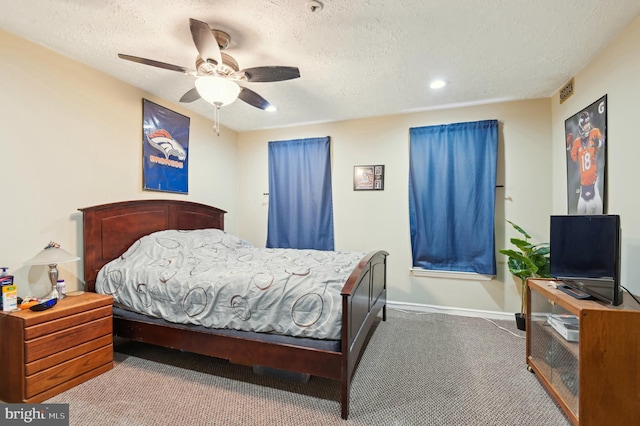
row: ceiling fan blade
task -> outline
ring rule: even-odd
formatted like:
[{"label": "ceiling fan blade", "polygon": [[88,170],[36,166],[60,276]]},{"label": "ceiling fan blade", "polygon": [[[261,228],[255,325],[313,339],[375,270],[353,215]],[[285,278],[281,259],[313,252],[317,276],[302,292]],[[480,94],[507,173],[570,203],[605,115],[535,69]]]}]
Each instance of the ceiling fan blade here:
[{"label": "ceiling fan blade", "polygon": [[265,110],[270,107],[272,107],[271,104],[262,97],[255,92],[245,87],[241,87],[241,90],[238,96],[239,99],[255,107],[260,109]]},{"label": "ceiling fan blade", "polygon": [[214,61],[216,65],[223,63],[219,45],[211,29],[207,23],[190,18],[190,28],[193,40],[201,58],[207,61],[207,60]]},{"label": "ceiling fan blade", "polygon": [[301,77],[298,67],[278,66],[263,66],[259,67],[248,68],[240,71],[245,73],[248,82],[273,82],[293,79]]},{"label": "ceiling fan blade", "polygon": [[180,99],[179,101],[184,103],[188,103],[193,102],[201,98],[199,92],[198,92],[196,87],[195,87],[185,93]]},{"label": "ceiling fan blade", "polygon": [[179,66],[144,58],[123,54],[118,54],[119,58],[139,63],[156,67],[173,71],[181,72],[185,74],[191,74],[195,75],[196,72],[193,70]]}]

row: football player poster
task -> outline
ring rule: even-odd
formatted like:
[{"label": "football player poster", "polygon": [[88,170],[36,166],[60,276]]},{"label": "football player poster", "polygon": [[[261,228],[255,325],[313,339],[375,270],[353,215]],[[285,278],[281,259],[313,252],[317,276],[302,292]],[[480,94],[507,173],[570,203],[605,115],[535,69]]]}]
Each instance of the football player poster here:
[{"label": "football player poster", "polygon": [[606,198],[605,193],[606,157],[607,99],[606,95],[569,118],[565,122],[568,214],[592,215],[605,213]]},{"label": "football player poster", "polygon": [[148,190],[188,194],[188,151],[190,118],[177,113],[143,98],[143,189]]}]

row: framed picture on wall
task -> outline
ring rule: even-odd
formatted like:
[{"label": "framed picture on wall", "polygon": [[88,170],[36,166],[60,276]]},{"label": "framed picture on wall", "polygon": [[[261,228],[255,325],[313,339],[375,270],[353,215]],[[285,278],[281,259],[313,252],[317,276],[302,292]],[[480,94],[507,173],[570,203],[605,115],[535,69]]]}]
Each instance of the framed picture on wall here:
[{"label": "framed picture on wall", "polygon": [[606,196],[605,192],[607,132],[607,95],[604,96],[572,116],[565,121],[566,160],[567,170],[567,190],[568,214],[604,214],[606,210]]},{"label": "framed picture on wall", "polygon": [[354,190],[384,190],[384,165],[366,165],[364,166],[354,166]]},{"label": "framed picture on wall", "polygon": [[188,153],[190,117],[179,114],[143,98],[143,190],[172,192],[188,194]]}]

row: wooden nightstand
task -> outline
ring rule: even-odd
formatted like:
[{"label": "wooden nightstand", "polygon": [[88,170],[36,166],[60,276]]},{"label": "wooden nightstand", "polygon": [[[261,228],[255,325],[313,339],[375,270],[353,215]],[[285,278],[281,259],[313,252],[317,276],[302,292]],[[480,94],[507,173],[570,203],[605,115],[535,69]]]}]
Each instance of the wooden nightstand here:
[{"label": "wooden nightstand", "polygon": [[22,402],[35,403],[43,401],[113,368],[112,305],[112,297],[93,293],[85,293],[75,296],[68,296],[46,311],[36,312],[27,309],[18,312],[0,313],[0,341],[2,345],[0,352],[0,400],[16,403]]}]

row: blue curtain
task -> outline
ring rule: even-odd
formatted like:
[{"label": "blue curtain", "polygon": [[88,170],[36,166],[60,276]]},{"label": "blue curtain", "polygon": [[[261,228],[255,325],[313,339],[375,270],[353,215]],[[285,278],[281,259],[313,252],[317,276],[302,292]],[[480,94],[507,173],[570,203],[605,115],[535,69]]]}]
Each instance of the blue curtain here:
[{"label": "blue curtain", "polygon": [[328,250],[334,250],[334,232],[332,208],[332,191],[330,157],[330,137],[270,142],[268,146],[269,160],[269,197],[267,247]]},{"label": "blue curtain", "polygon": [[498,120],[483,121],[414,128],[410,128],[410,161],[409,194],[410,226],[413,266],[424,269],[479,273],[496,275],[494,225],[494,215],[498,137]]}]

